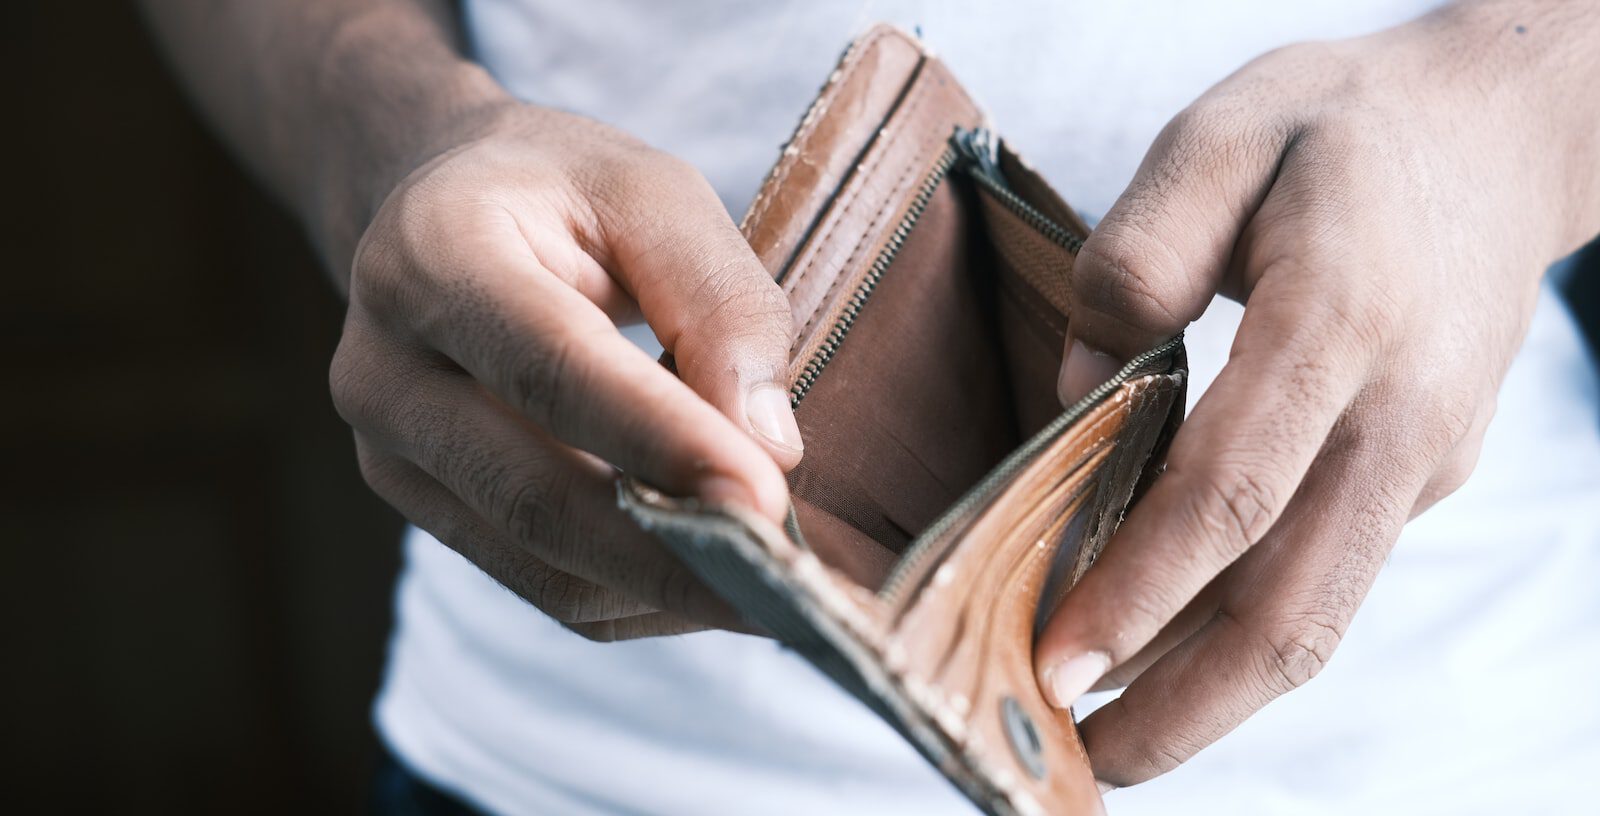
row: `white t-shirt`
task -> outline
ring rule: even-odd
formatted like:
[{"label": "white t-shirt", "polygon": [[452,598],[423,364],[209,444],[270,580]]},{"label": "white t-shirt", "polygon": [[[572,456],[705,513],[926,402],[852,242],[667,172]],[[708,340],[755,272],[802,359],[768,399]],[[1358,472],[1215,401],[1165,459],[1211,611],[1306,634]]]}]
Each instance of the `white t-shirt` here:
[{"label": "white t-shirt", "polygon": [[[1476,473],[1461,490],[1408,527],[1331,665],[1309,686],[1283,698],[1172,774],[1108,797],[1111,813],[1572,813],[1600,797],[1600,402],[1594,369],[1563,306],[1547,293],[1503,389]],[[845,42],[876,19],[918,28],[993,115],[1000,130],[1091,220],[1110,207],[1164,121],[1216,81],[1265,50],[1296,41],[1352,36],[1403,22],[1433,5],[1428,1],[1322,0],[1315,2],[909,2],[685,0],[472,0],[465,4],[467,29],[479,59],[522,98],[594,116],[697,164],[736,214],[742,210]],[[488,809],[507,814],[970,813],[972,809],[891,730],[795,656],[767,640],[718,632],[617,644],[592,644],[566,632],[424,533],[412,531],[396,600],[397,626],[375,718],[388,745],[420,775]],[[1239,308],[1220,303],[1188,335],[1197,396],[1221,369]]]}]

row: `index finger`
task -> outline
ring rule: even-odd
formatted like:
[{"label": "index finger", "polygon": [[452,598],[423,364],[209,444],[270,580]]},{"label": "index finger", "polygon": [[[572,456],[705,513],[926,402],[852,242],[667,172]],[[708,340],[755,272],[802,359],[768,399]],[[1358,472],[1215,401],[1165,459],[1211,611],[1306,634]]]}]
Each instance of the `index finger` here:
[{"label": "index finger", "polygon": [[507,216],[503,224],[490,217],[490,224],[467,252],[453,259],[467,268],[447,276],[421,274],[425,291],[405,293],[423,339],[465,369],[499,399],[565,443],[595,455],[666,490],[712,500],[741,502],[776,520],[783,518],[788,496],[781,472],[768,454],[720,412],[620,334],[601,309],[544,267]]},{"label": "index finger", "polygon": [[1335,298],[1337,274],[1309,275],[1283,268],[1298,261],[1283,260],[1265,272],[1247,308],[1230,360],[1174,440],[1165,474],[1133,510],[1100,559],[1063,601],[1036,643],[1035,661],[1042,689],[1059,707],[1067,707],[1112,667],[1134,656],[1213,578],[1262,537],[1282,513],[1343,410],[1357,394],[1371,355],[1363,344],[1343,335]]}]

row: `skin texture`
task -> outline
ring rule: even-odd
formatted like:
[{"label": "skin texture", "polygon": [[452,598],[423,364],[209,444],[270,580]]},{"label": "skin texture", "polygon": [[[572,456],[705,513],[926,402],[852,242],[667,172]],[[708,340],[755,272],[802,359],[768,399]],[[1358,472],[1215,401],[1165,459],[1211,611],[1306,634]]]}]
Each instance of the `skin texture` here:
[{"label": "skin texture", "polygon": [[1528,327],[1543,269],[1600,230],[1600,161],[1594,144],[1600,8],[1590,3],[1506,3],[1459,6],[1386,32],[1350,41],[1293,46],[1265,55],[1214,87],[1163,130],[1129,188],[1082,248],[1073,280],[1072,327],[1062,381],[1063,397],[1078,397],[1116,362],[1182,330],[1219,293],[1247,304],[1228,363],[1175,439],[1166,474],[1128,517],[1100,560],[1057,611],[1035,648],[1042,687],[1063,707],[1087,689],[1128,685],[1123,695],[1081,723],[1097,777],[1108,787],[1135,784],[1174,768],[1273,699],[1311,679],[1328,661],[1405,523],[1460,486],[1472,469],[1504,374]]},{"label": "skin texture", "polygon": [[[1163,131],[1129,189],[1083,248],[1073,277],[1073,332],[1061,384],[1069,402],[1130,356],[1181,330],[1218,293],[1248,304],[1229,364],[1177,438],[1168,470],[1044,631],[1036,653],[1042,686],[1065,706],[1090,686],[1132,685],[1082,725],[1097,775],[1109,785],[1133,784],[1175,767],[1273,698],[1311,678],[1328,659],[1404,522],[1456,488],[1470,471],[1502,377],[1527,327],[1543,267],[1600,230],[1600,170],[1595,148],[1600,9],[1589,3],[1511,0],[1470,4],[1358,41],[1293,46],[1261,57],[1205,95]],[[178,71],[218,131],[304,221],[351,305],[330,378],[335,403],[354,429],[363,472],[372,487],[411,519],[567,627],[598,640],[739,625],[730,611],[615,509],[613,465],[675,492],[747,504],[779,521],[786,503],[782,472],[801,456],[792,416],[772,398],[787,365],[788,308],[704,181],[689,167],[601,124],[516,102],[459,52],[449,4],[422,0],[144,0],[145,11]],[[642,315],[677,360],[681,382],[622,339],[612,323]]]}]

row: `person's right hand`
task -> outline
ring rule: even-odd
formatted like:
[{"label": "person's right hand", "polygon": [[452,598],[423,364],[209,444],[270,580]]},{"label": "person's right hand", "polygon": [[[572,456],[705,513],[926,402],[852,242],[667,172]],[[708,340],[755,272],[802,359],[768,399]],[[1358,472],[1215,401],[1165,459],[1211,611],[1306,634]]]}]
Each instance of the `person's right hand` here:
[{"label": "person's right hand", "polygon": [[[746,243],[706,181],[690,166],[603,125],[570,115],[518,104],[485,128],[411,172],[383,203],[355,253],[345,328],[329,377],[336,406],[355,431],[362,472],[373,489],[405,515],[542,611],[588,638],[615,639],[739,625],[734,613],[617,508],[613,465],[667,491],[747,506],[780,521],[788,504],[781,470],[797,464],[802,448],[786,388],[792,328],[786,299]],[[623,337],[615,326],[641,314],[676,361],[680,380]]]}]

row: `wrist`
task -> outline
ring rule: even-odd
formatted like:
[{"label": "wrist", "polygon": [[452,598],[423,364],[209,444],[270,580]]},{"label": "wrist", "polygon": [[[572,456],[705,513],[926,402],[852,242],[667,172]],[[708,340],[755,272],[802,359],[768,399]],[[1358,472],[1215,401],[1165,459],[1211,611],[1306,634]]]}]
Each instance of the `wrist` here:
[{"label": "wrist", "polygon": [[343,32],[321,68],[318,94],[321,122],[315,124],[317,155],[308,158],[313,171],[300,203],[303,219],[338,284],[345,286],[356,246],[381,203],[408,174],[434,157],[483,134],[518,103],[481,66],[460,56],[439,39],[428,38],[420,54],[386,39],[394,34],[386,29],[365,34],[358,31]]}]

